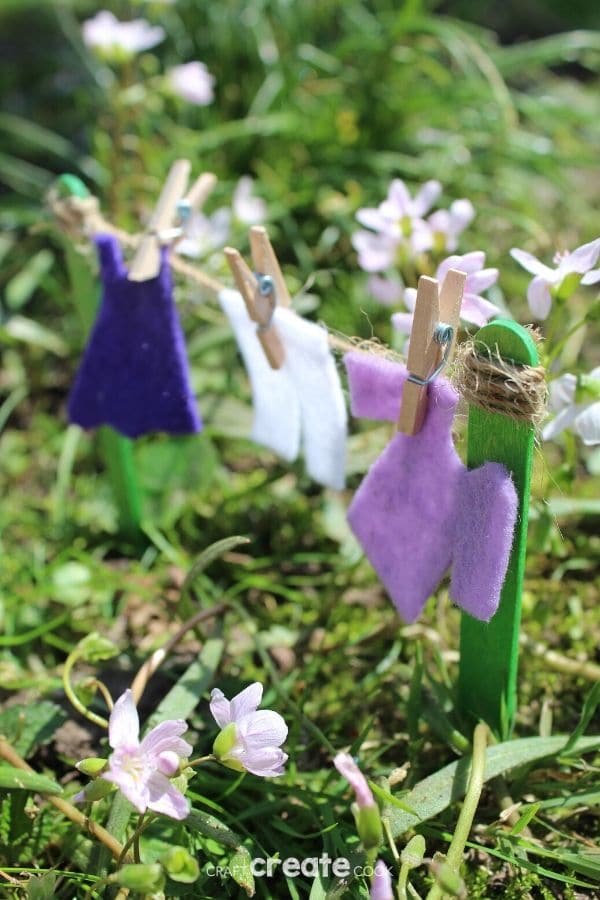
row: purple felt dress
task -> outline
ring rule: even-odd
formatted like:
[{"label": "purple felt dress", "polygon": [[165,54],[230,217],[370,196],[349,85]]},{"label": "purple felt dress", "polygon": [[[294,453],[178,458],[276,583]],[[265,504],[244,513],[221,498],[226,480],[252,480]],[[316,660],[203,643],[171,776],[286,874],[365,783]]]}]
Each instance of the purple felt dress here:
[{"label": "purple felt dress", "polygon": [[117,239],[109,235],[98,235],[95,240],[98,250],[103,291],[101,302],[68,402],[69,420],[87,430],[107,424],[131,439],[155,430],[180,435],[198,432],[202,427],[191,387],[184,338],[173,298],[173,291],[166,249],[162,253],[161,268],[158,277],[142,282],[129,281]]},{"label": "purple felt dress", "polygon": [[[467,470],[455,451],[452,436],[452,424],[459,397],[447,380],[439,378],[429,386],[428,412],[422,429],[417,435],[396,434],[371,468],[355,494],[347,515],[351,527],[405,622],[415,621],[447,570],[452,566],[450,596],[457,604],[478,619],[488,621],[496,611],[508,563],[518,504],[515,488],[505,467],[492,461],[475,470]],[[344,358],[349,378],[353,416],[397,422],[403,388],[408,372],[403,365],[354,351]]]}]

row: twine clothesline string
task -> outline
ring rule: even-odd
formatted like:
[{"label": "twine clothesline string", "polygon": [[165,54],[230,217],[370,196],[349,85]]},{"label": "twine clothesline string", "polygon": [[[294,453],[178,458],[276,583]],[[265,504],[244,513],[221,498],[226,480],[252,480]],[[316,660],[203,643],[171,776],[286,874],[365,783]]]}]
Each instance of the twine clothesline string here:
[{"label": "twine clothesline string", "polygon": [[459,393],[469,405],[474,405],[488,412],[502,414],[518,422],[533,424],[537,429],[545,417],[548,392],[544,366],[519,365],[506,360],[486,346],[473,340],[467,340],[458,347],[456,353],[456,366],[452,380]]},{"label": "twine clothesline string", "polygon": [[[457,347],[451,380],[457,390],[467,402],[488,411],[500,413],[520,422],[528,422],[538,427],[546,415],[547,387],[544,367],[513,364],[472,340],[467,340]],[[112,224],[101,213],[98,199],[92,195],[85,197],[69,196],[63,197],[54,191],[48,193],[47,203],[59,225],[73,240],[82,235],[87,237],[100,232],[113,234],[128,248],[136,248],[142,236],[130,233]],[[329,343],[332,349],[343,352],[360,351],[405,364],[405,360],[397,353],[377,340],[352,337],[331,330],[323,323],[319,323],[327,330]],[[174,253],[170,256],[170,266],[180,275],[217,295],[228,287]]]},{"label": "twine clothesline string", "polygon": [[[137,247],[143,235],[132,234],[112,224],[102,215],[97,198],[92,195],[85,197],[70,196],[62,197],[56,192],[50,191],[47,200],[49,207],[60,227],[73,239],[85,234],[88,238],[97,233],[106,233],[117,237],[124,246],[133,249]],[[216,295],[229,287],[204,272],[175,253],[170,256],[169,262],[172,269],[185,278],[196,283]],[[362,339],[335,334],[327,329],[329,342],[333,349],[343,352],[370,347],[379,346],[381,353],[390,353],[387,348],[373,340],[366,341]]]}]

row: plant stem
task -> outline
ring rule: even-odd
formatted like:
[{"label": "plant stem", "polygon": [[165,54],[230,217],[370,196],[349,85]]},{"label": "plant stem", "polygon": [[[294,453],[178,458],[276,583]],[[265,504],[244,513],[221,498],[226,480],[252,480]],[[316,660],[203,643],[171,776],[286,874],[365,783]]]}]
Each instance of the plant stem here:
[{"label": "plant stem", "polygon": [[124,857],[126,853],[133,844],[134,848],[134,861],[139,863],[139,838],[142,833],[152,822],[157,817],[150,813],[148,814],[142,813],[139,818],[137,827],[130,837],[123,846],[122,857],[118,862],[119,866],[125,861]]},{"label": "plant stem", "polygon": [[210,761],[214,761],[215,759],[214,754],[208,754],[208,755],[197,758],[186,763],[186,767],[192,767],[200,765],[205,762]]},{"label": "plant stem", "polygon": [[66,696],[77,711],[86,718],[96,724],[104,728],[108,728],[108,720],[105,718],[87,709],[77,696],[70,680],[70,675],[74,665],[80,657],[77,648],[69,654],[65,662],[63,670],[62,681]]},{"label": "plant stem", "polygon": [[94,679],[93,686],[97,688],[102,695],[109,711],[112,711],[114,704],[113,699],[107,687],[103,682],[98,679]]},{"label": "plant stem", "polygon": [[165,645],[154,652],[150,658],[144,663],[137,673],[132,683],[131,688],[136,705],[138,704],[151,677],[185,634],[188,631],[204,620],[215,617],[226,611],[229,605],[227,602],[222,602],[198,612],[183,624],[173,637],[169,639]]},{"label": "plant stem", "polygon": [[[116,860],[121,858],[123,851],[123,847],[108,831],[86,816],[67,801],[53,795],[47,795],[46,800],[69,819],[106,846]],[[35,773],[34,769],[27,764],[4,738],[0,735],[0,757],[16,768],[30,772]]]},{"label": "plant stem", "polygon": [[[447,864],[452,871],[458,875],[465,847],[479,802],[483,786],[487,744],[489,730],[487,724],[481,723],[476,726],[474,733],[471,769],[468,787],[451,843],[446,856]],[[439,884],[435,884],[428,893],[427,900],[440,900],[443,896],[443,891]]]}]

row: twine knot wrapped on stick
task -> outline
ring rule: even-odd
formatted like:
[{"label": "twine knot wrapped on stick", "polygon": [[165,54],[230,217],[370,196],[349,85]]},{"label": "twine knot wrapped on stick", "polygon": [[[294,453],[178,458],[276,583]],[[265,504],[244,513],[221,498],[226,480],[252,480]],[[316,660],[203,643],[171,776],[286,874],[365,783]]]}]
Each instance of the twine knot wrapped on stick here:
[{"label": "twine knot wrapped on stick", "polygon": [[498,351],[494,352],[486,345],[469,339],[458,347],[453,381],[457,389],[467,403],[489,412],[502,414],[517,421],[530,423],[537,428],[545,417],[548,394],[545,369],[542,365],[533,366],[517,364],[502,358]]}]

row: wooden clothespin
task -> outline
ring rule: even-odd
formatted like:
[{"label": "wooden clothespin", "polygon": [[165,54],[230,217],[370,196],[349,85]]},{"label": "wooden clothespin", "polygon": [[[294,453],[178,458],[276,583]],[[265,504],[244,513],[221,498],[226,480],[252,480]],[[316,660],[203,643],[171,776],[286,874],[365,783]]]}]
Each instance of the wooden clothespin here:
[{"label": "wooden clothespin", "polygon": [[169,230],[173,228],[179,202],[185,193],[191,169],[191,164],[188,160],[182,159],[176,161],[171,168],[157,204],[154,210],[145,233],[142,238],[130,265],[128,279],[132,281],[140,282],[156,277],[160,270],[160,244],[168,235]]},{"label": "wooden clothespin", "polygon": [[454,349],[466,276],[465,272],[449,268],[440,289],[437,279],[423,276],[419,279],[407,364],[409,376],[404,385],[398,427],[399,431],[412,435],[417,434],[421,428],[427,411],[427,386],[450,360]]},{"label": "wooden clothespin", "polygon": [[291,299],[277,258],[264,227],[255,225],[250,229],[249,236],[254,273],[248,266],[238,251],[228,246],[224,251],[238,289],[244,300],[250,317],[257,325],[257,334],[269,363],[273,369],[281,368],[285,359],[285,351],[280,338],[273,324],[273,314],[277,304],[286,307],[291,306]]},{"label": "wooden clothespin", "polygon": [[176,206],[176,211],[181,222],[184,226],[191,214],[201,209],[214,188],[218,178],[213,173],[205,172],[200,175],[195,181],[185,197],[179,200]]}]

